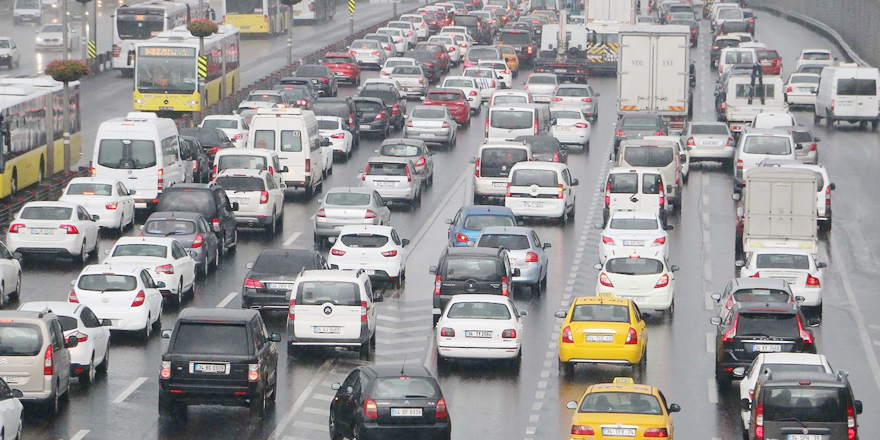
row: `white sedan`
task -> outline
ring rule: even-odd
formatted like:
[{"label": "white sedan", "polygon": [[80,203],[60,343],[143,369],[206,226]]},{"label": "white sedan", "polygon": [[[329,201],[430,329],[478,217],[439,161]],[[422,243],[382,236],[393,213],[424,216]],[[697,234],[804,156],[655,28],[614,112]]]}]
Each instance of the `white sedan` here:
[{"label": "white sedan", "polygon": [[109,329],[113,331],[135,331],[143,341],[148,341],[153,329],[161,329],[162,295],[159,290],[165,286],[163,282],[155,282],[148,269],[140,265],[112,264],[88,265],[72,283],[73,289],[68,296],[68,301],[89,306],[99,320],[110,320]]},{"label": "white sedan", "polygon": [[247,143],[249,131],[249,127],[243,116],[236,114],[228,114],[224,115],[206,115],[199,126],[219,129],[225,133],[230,140],[234,143],[237,148],[245,148]]},{"label": "white sedan", "polygon": [[94,383],[98,372],[106,373],[109,365],[110,353],[110,338],[109,321],[106,326],[87,305],[61,301],[36,301],[23,304],[17,309],[23,311],[36,311],[50,310],[60,318],[65,341],[74,335],[78,341],[78,346],[69,349],[70,356],[71,372],[79,377],[80,381],[89,384]]},{"label": "white sedan", "polygon": [[[601,235],[601,241],[599,245],[599,254],[600,262],[604,262],[610,257],[627,257],[634,254],[648,253],[648,255],[661,255],[668,258],[668,230],[674,229],[671,224],[665,228],[656,214],[646,212],[630,211],[618,211],[612,213],[608,222]],[[603,225],[597,224],[595,229],[603,229]]]},{"label": "white sedan", "polygon": [[143,266],[153,268],[151,276],[154,280],[163,282],[166,287],[160,289],[162,296],[168,296],[178,304],[182,304],[184,297],[194,295],[195,270],[196,262],[181,244],[175,238],[157,237],[121,237],[114,245],[111,250],[104,252],[110,256],[104,260],[104,264],[123,264]]},{"label": "white sedan", "polygon": [[330,140],[332,152],[331,158],[340,158],[346,161],[351,157],[353,145],[353,136],[347,129],[347,125],[340,117],[332,116],[317,116],[319,134],[323,137]]},{"label": "white sedan", "polygon": [[391,73],[395,67],[400,66],[419,66],[418,61],[413,58],[403,57],[392,57],[387,59],[383,65],[380,70],[380,77],[390,77]]},{"label": "white sedan", "polygon": [[376,30],[376,34],[383,35],[387,35],[391,36],[394,43],[396,53],[401,54],[407,50],[409,46],[409,39],[407,38],[404,30],[395,28],[380,28]]},{"label": "white sedan", "polygon": [[20,258],[21,254],[14,254],[9,251],[5,244],[0,241],[0,308],[4,308],[8,300],[18,298],[21,292],[22,272]]},{"label": "white sedan", "polygon": [[450,359],[462,358],[481,359],[507,359],[512,361],[515,369],[519,369],[522,357],[522,350],[523,327],[521,318],[528,314],[524,311],[518,311],[509,297],[498,295],[478,294],[454,295],[444,310],[435,328],[435,336],[438,353],[437,361],[439,369]]},{"label": "white sedan", "polygon": [[502,88],[507,89],[511,88],[513,81],[512,72],[507,64],[504,60],[478,60],[478,67],[489,68],[493,69],[498,77],[500,78]]},{"label": "white sedan", "polygon": [[428,42],[443,44],[453,65],[457,66],[463,59],[461,49],[454,36],[448,35],[435,35],[428,38]]},{"label": "white sedan", "polygon": [[96,222],[100,228],[115,229],[121,234],[126,229],[134,224],[135,202],[132,196],[136,191],[127,189],[122,182],[112,179],[89,177],[79,177],[71,180],[65,189],[59,201],[72,203],[81,205],[91,214],[99,215],[100,219]]},{"label": "white sedan", "polygon": [[98,215],[90,215],[81,205],[65,202],[40,201],[42,202],[28,202],[14,218],[8,230],[6,243],[10,252],[26,255],[50,255],[73,258],[85,265],[90,256],[98,256]]},{"label": "white sedan", "polygon": [[596,291],[597,296],[604,294],[610,294],[615,297],[632,299],[642,311],[664,311],[670,319],[674,312],[674,286],[675,282],[674,273],[679,270],[678,266],[668,264],[667,258],[658,254],[652,256],[635,254],[627,257],[613,257],[606,260],[604,264],[595,264],[593,269],[600,270]]},{"label": "white sedan", "polygon": [[572,147],[577,146],[582,152],[589,149],[591,136],[591,129],[592,125],[582,109],[566,107],[553,107],[551,110],[551,118],[555,119],[555,123],[551,127],[550,133],[562,144],[568,147]]},{"label": "white sedan", "polygon": [[23,415],[23,406],[19,399],[24,395],[20,390],[10,388],[8,384],[2,379],[0,379],[0,415],[0,423],[2,423],[2,428],[4,432],[15,433],[13,438],[11,433],[9,437],[18,440],[22,439]]},{"label": "white sedan", "polygon": [[816,262],[814,257],[809,250],[789,249],[758,249],[753,251],[746,261],[738,261],[737,265],[742,266],[740,277],[778,278],[787,281],[792,293],[796,297],[804,297],[800,305],[807,316],[821,321],[822,317],[823,302],[824,270],[828,265],[823,262]]},{"label": "white sedan", "polygon": [[410,243],[408,239],[400,239],[396,230],[392,226],[370,225],[348,225],[341,228],[339,236],[332,247],[327,261],[330,267],[335,269],[350,270],[363,269],[373,279],[391,282],[397,287],[402,287],[405,279],[405,270],[407,254],[406,246]]}]

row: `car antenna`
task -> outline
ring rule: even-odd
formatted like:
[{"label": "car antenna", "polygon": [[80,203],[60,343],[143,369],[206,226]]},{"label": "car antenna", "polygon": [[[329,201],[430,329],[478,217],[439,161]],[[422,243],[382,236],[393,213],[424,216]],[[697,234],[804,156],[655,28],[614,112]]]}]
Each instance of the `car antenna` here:
[{"label": "car antenna", "polygon": [[405,371],[404,373],[407,357],[407,355],[405,354],[402,366],[400,373],[400,376],[405,376]]}]

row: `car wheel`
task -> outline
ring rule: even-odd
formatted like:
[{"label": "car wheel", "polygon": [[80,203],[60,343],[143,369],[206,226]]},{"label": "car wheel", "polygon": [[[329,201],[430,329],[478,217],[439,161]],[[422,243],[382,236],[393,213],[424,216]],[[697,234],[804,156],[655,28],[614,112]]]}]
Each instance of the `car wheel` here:
[{"label": "car wheel", "polygon": [[198,273],[199,277],[204,280],[208,277],[210,263],[209,258],[206,254],[204,263],[202,264],[199,272]]},{"label": "car wheel", "polygon": [[46,408],[47,412],[51,415],[57,415],[60,410],[60,394],[59,396],[60,391],[56,383],[52,394],[46,404]]},{"label": "car wheel", "polygon": [[[16,283],[15,290],[9,293],[8,296],[11,299],[15,299],[19,298],[21,292],[21,288],[22,278],[21,273],[19,272],[16,279]],[[829,226],[829,231],[830,229],[830,220],[827,222]]]},{"label": "car wheel", "polygon": [[716,370],[716,376],[715,376],[717,384],[721,390],[727,390],[731,388],[732,379],[728,376],[723,375]]},{"label": "car wheel", "polygon": [[323,249],[324,242],[324,238],[316,234],[313,235],[314,246],[320,250]]},{"label": "car wheel", "polygon": [[109,368],[110,356],[110,348],[109,343],[105,350],[105,354],[103,359],[101,363],[96,368],[99,373],[106,374]]},{"label": "car wheel", "polygon": [[148,316],[144,329],[140,330],[138,333],[139,338],[143,341],[147,341],[150,339],[152,327],[151,318],[152,317]]},{"label": "car wheel", "polygon": [[277,219],[276,217],[277,213],[275,209],[273,208],[272,216],[271,219],[270,224],[265,226],[265,231],[270,237],[274,237],[276,235],[277,225]]},{"label": "car wheel", "polygon": [[220,252],[219,248],[215,248],[214,258],[213,261],[211,269],[215,271],[216,271],[219,266],[220,256]]},{"label": "car wheel", "polygon": [[520,350],[516,357],[510,361],[513,372],[517,373],[520,371],[522,362],[522,348],[520,348]]},{"label": "car wheel", "polygon": [[575,219],[576,211],[576,207],[573,203],[571,210],[568,212],[567,217],[568,220],[573,220]]},{"label": "car wheel", "polygon": [[92,385],[95,381],[96,375],[96,371],[94,359],[94,354],[93,352],[91,357],[90,364],[87,368],[87,370],[83,372],[80,376],[80,380],[83,384],[88,385]]},{"label": "car wheel", "polygon": [[664,318],[671,323],[674,317],[675,309],[674,299],[673,297],[673,301],[670,306],[664,313]]},{"label": "car wheel", "polygon": [[85,242],[83,242],[81,246],[80,253],[78,257],[74,258],[74,260],[78,265],[83,266],[83,267],[87,265],[88,259],[89,257],[85,247]]},{"label": "car wheel", "polygon": [[250,414],[252,417],[261,418],[266,415],[267,400],[266,396],[264,391],[264,393],[259,393],[251,397],[250,408]]},{"label": "car wheel", "polygon": [[5,286],[4,284],[0,284],[0,309],[2,309],[6,307],[6,301]]},{"label": "car wheel", "polygon": [[370,347],[373,349],[375,349],[376,345],[376,333],[374,332],[370,339]]},{"label": "car wheel", "polygon": [[827,128],[830,132],[834,130],[834,121],[832,117],[831,116],[830,110],[826,110],[826,124]]},{"label": "car wheel", "polygon": [[369,341],[362,343],[357,349],[360,358],[365,360],[370,358],[371,352],[372,354],[372,349],[371,345]]},{"label": "car wheel", "polygon": [[329,417],[328,426],[330,438],[332,440],[343,440],[343,435],[339,432],[339,428],[336,423],[336,418],[335,414],[331,411]]},{"label": "car wheel", "polygon": [[229,248],[229,252],[233,252],[236,250],[237,246],[237,228],[233,233],[233,241],[230,245]]}]

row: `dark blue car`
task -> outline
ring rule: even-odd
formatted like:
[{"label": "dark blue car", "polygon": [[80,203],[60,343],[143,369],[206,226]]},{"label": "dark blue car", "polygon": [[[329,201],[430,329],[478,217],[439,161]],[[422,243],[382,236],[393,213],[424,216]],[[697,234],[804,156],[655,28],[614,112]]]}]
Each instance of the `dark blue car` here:
[{"label": "dark blue car", "polygon": [[463,246],[467,246],[469,242],[475,242],[484,227],[493,226],[517,226],[516,220],[512,212],[509,208],[502,206],[478,205],[464,206],[460,209],[453,219],[447,219],[445,223],[450,224],[448,234],[449,245],[457,247]]}]

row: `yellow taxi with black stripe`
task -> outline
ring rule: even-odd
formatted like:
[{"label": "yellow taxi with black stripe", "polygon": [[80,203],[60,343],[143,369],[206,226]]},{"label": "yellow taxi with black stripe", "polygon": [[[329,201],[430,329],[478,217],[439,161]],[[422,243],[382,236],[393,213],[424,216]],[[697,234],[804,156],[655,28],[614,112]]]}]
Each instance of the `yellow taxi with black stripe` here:
[{"label": "yellow taxi with black stripe", "polygon": [[597,296],[579,297],[574,300],[567,310],[560,310],[554,315],[558,318],[565,318],[560,328],[558,354],[560,372],[564,375],[572,375],[575,364],[606,364],[629,365],[640,373],[644,373],[648,333],[646,324],[637,306],[631,299],[614,297],[609,293],[601,293]]},{"label": "yellow taxi with black stripe", "polygon": [[569,401],[566,408],[574,410],[570,435],[571,440],[588,439],[592,440],[615,439],[638,440],[660,438],[673,439],[674,429],[671,414],[682,410],[678,404],[667,405],[666,399],[659,389],[650,385],[638,384],[630,377],[615,377],[612,382],[589,385],[579,402]]}]

